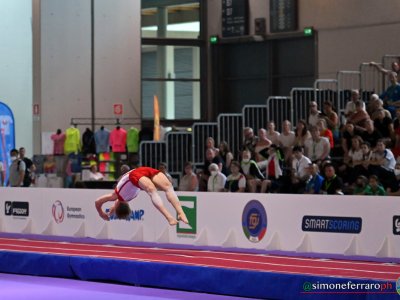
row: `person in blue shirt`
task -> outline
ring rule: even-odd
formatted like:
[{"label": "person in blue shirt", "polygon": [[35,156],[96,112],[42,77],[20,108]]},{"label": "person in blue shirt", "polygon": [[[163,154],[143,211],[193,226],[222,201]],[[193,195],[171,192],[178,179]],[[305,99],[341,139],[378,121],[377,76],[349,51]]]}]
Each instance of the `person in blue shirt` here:
[{"label": "person in blue shirt", "polygon": [[385,106],[384,107],[389,110],[393,118],[395,117],[395,111],[397,107],[400,107],[400,85],[398,82],[398,76],[396,72],[392,72],[390,73],[389,74],[389,80],[391,84],[386,90],[385,92],[380,95],[380,97],[383,101]]},{"label": "person in blue shirt", "polygon": [[304,194],[319,194],[324,179],[319,173],[319,169],[318,165],[314,163],[310,163],[307,169],[311,176],[311,178],[307,181]]}]

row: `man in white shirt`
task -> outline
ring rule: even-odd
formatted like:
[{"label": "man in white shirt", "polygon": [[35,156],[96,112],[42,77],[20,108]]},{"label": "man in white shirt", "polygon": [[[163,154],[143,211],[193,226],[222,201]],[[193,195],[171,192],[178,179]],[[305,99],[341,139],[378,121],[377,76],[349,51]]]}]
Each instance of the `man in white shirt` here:
[{"label": "man in white shirt", "polygon": [[298,193],[303,193],[306,183],[310,178],[310,173],[308,172],[308,168],[312,161],[307,157],[303,155],[303,150],[301,146],[295,146],[293,149],[292,173],[291,180],[291,192]]},{"label": "man in white shirt", "polygon": [[311,131],[312,139],[307,140],[305,143],[305,153],[307,157],[311,159],[311,161],[318,164],[324,160],[328,158],[330,151],[330,144],[328,139],[320,136],[320,129],[315,126],[310,129],[312,130]]},{"label": "man in white shirt", "polygon": [[219,169],[217,164],[213,163],[209,165],[209,170],[211,174],[211,175],[208,180],[208,189],[206,189],[210,192],[223,192],[224,190],[225,185],[226,181],[226,177]]},{"label": "man in white shirt", "polygon": [[399,187],[394,171],[396,164],[396,160],[391,150],[387,149],[383,139],[379,139],[377,143],[370,162],[368,169],[369,173],[378,176],[385,189],[389,188],[393,192],[398,191]]},{"label": "man in white shirt", "polygon": [[365,112],[366,109],[364,101],[361,100],[360,97],[359,90],[355,89],[354,88],[351,92],[351,99],[346,104],[345,111],[344,113],[346,118],[348,118],[352,116],[356,111],[356,103],[359,99],[360,100],[362,101],[362,108]]},{"label": "man in white shirt", "polygon": [[320,118],[321,111],[318,110],[318,106],[316,101],[311,101],[309,105],[309,110],[310,112],[308,118],[308,124],[311,126],[316,126],[318,121]]}]

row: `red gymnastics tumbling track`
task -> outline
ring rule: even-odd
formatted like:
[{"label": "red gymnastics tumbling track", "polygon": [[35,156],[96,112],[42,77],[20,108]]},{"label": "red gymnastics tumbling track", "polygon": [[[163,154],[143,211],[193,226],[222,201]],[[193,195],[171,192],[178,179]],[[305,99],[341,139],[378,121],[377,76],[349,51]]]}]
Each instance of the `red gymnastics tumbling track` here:
[{"label": "red gymnastics tumbling track", "polygon": [[[391,282],[395,285],[396,280],[400,277],[400,265],[396,264],[372,262],[318,259],[258,254],[213,251],[138,247],[134,246],[124,246],[58,242],[7,238],[0,238],[0,251],[2,255],[8,254],[29,256],[29,254],[41,255],[41,262],[44,256],[61,257],[77,257],[91,260],[91,264],[95,261],[101,259],[103,263],[109,261],[145,263],[150,263],[155,266],[195,267],[197,271],[203,271],[207,269],[219,269],[243,273],[250,272],[254,275],[277,276],[301,276],[306,281],[312,279],[321,281],[325,278],[345,279],[354,281]],[[15,257],[0,257],[3,263],[0,267],[0,271],[7,272],[12,272],[12,266],[4,266],[4,258],[14,262]],[[99,278],[102,279],[115,280],[115,278]],[[297,293],[302,292],[299,286]],[[49,274],[36,274],[40,275],[53,275]],[[153,267],[153,277],[155,271]]]}]

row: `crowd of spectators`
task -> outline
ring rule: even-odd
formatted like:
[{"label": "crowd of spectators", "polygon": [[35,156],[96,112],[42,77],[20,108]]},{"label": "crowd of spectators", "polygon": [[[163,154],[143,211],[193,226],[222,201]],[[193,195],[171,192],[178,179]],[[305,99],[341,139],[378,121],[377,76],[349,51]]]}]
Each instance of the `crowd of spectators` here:
[{"label": "crowd of spectators", "polygon": [[[331,100],[326,98],[320,111],[316,101],[309,102],[309,114],[307,120],[299,120],[293,129],[290,119],[282,122],[282,131],[278,132],[275,127],[275,122],[271,120],[255,134],[252,127],[243,128],[243,141],[240,151],[233,153],[227,143],[223,140],[217,148],[214,139],[208,137],[204,164],[198,173],[199,191],[227,192],[282,193],[330,194],[381,195],[400,195],[400,85],[398,81],[399,63],[392,63],[393,70],[386,70],[374,63],[370,63],[387,75],[390,85],[382,94],[372,94],[366,103],[360,96],[360,90],[352,89],[350,98],[343,111],[337,112]],[[194,173],[194,167],[190,163],[190,172]]]}]

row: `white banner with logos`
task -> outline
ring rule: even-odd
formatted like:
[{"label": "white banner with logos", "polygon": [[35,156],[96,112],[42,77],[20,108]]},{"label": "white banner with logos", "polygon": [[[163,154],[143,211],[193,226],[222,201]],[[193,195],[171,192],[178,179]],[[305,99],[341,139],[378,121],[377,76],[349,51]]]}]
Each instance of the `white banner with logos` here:
[{"label": "white banner with logos", "polygon": [[[103,221],[98,215],[94,205],[96,198],[111,191],[104,190],[21,188],[0,188],[0,205],[3,210],[0,220],[0,232],[36,234],[148,242],[184,244],[203,246],[215,246],[288,251],[303,253],[322,253],[400,258],[400,199],[396,197],[346,196],[311,195],[200,193],[178,192],[183,207],[190,221],[188,225],[181,223],[177,226],[170,226],[152,204],[147,194],[143,192],[130,203],[132,214],[129,220],[119,220]],[[165,197],[164,193],[161,193],[165,205],[174,215],[174,210]],[[110,207],[111,203],[104,206],[105,210]]]}]

